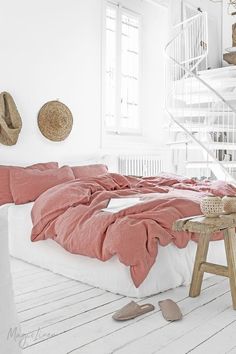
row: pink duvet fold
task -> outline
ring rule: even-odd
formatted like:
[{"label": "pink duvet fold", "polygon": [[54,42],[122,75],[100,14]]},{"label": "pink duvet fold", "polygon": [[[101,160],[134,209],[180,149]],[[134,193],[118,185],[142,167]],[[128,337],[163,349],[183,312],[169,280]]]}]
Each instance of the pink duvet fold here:
[{"label": "pink duvet fold", "polygon": [[[71,253],[83,255],[105,261],[116,255],[123,264],[130,267],[131,276],[136,287],[139,287],[146,277],[158,254],[158,244],[165,246],[172,242],[179,248],[186,247],[190,239],[197,240],[197,236],[190,233],[172,231],[173,222],[177,219],[193,215],[200,215],[200,209],[199,205],[202,197],[210,193],[216,195],[236,195],[236,189],[232,186],[221,181],[213,182],[197,182],[193,180],[181,178],[174,175],[163,175],[153,178],[142,178],[127,177],[117,174],[110,173],[94,178],[83,178],[61,184],[50,189],[41,195],[34,204],[32,211],[33,226],[31,240],[36,241],[50,238],[54,240]],[[141,197],[140,203],[115,213],[100,211],[106,207],[109,199],[137,195]],[[215,234],[214,239],[220,239],[222,234]]]}]

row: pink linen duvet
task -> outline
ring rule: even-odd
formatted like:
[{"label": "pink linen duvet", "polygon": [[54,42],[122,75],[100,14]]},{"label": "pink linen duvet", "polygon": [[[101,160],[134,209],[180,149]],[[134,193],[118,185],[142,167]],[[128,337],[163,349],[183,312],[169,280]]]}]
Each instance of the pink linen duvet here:
[{"label": "pink linen duvet", "polygon": [[[56,186],[43,193],[35,202],[32,211],[33,226],[31,240],[36,241],[50,238],[56,241],[69,252],[87,256],[105,261],[116,255],[123,264],[130,267],[131,276],[136,287],[139,287],[144,280],[155,261],[158,251],[158,244],[165,246],[172,242],[179,248],[186,247],[190,239],[197,240],[196,235],[189,233],[172,231],[172,223],[179,218],[201,214],[199,204],[202,197],[210,193],[219,196],[236,194],[236,188],[222,181],[208,182],[210,181],[199,182],[173,175],[162,175],[151,178],[142,178],[128,177],[112,173],[108,173],[99,177],[83,178],[64,183]],[[141,203],[115,213],[100,211],[106,207],[110,198],[129,196],[137,196],[141,196]],[[215,234],[213,239],[220,239],[223,235]]]}]

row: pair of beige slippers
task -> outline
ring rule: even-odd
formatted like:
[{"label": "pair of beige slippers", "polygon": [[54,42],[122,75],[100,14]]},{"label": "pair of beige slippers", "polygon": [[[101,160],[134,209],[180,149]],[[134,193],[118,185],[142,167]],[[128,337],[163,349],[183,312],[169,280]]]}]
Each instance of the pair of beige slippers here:
[{"label": "pair of beige slippers", "polygon": [[[116,312],[112,317],[114,320],[119,321],[123,321],[133,319],[137,317],[152,311],[155,309],[154,305],[150,304],[146,304],[140,305],[133,301],[132,301],[126,305]],[[170,299],[165,299],[167,300],[159,301],[158,303],[162,313],[163,317],[168,321],[172,321],[181,320],[182,318],[182,314],[180,309],[176,303]]]}]

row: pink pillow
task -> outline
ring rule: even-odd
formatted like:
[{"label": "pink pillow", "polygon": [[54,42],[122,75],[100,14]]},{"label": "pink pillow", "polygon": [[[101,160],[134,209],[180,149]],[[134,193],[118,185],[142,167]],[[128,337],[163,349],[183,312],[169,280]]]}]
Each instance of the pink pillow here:
[{"label": "pink pillow", "polygon": [[57,169],[53,169],[42,171],[34,169],[16,169],[11,170],[10,175],[10,185],[13,198],[15,204],[22,204],[34,201],[44,192],[52,187],[65,182],[76,179],[75,178],[72,171],[70,167],[66,166]]},{"label": "pink pillow", "polygon": [[90,177],[96,177],[100,175],[105,174],[108,172],[108,169],[106,165],[102,164],[95,164],[93,165],[79,166],[71,167],[73,171],[75,178]]},{"label": "pink pillow", "polygon": [[14,203],[10,188],[10,171],[16,169],[14,168],[23,169],[35,169],[43,171],[43,170],[52,169],[57,169],[58,167],[58,163],[56,162],[50,162],[46,163],[40,163],[32,165],[27,167],[9,166],[0,165],[0,205],[2,205],[8,203]]},{"label": "pink pillow", "polygon": [[45,163],[38,163],[30,166],[24,167],[27,169],[36,169],[42,171],[50,169],[57,169],[58,167],[58,163],[56,162],[49,162]]}]

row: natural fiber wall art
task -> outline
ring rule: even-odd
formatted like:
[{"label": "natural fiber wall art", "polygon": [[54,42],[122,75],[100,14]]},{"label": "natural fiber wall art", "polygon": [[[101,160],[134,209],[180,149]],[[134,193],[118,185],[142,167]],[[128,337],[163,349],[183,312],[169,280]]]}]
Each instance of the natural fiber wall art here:
[{"label": "natural fiber wall art", "polygon": [[43,105],[43,106],[40,110],[38,116],[38,125],[41,132],[46,138],[52,141],[61,141],[66,139],[69,135],[71,131],[73,124],[73,119],[72,114],[68,107],[64,104],[58,101],[50,101]]},{"label": "natural fiber wall art", "polygon": [[15,145],[18,139],[22,126],[22,121],[20,115],[18,111],[15,103],[12,97],[9,93],[3,91],[0,95],[0,143],[8,146]]}]

